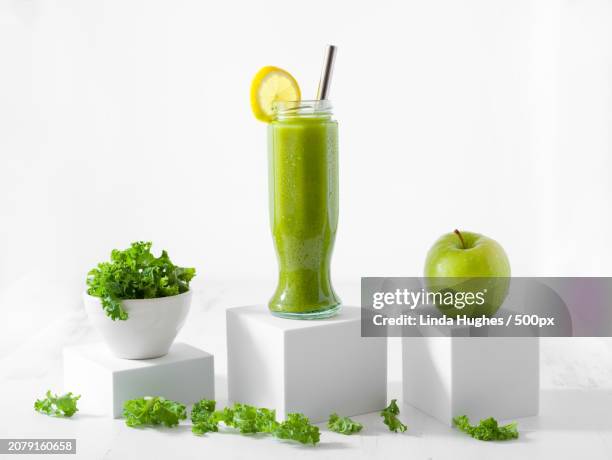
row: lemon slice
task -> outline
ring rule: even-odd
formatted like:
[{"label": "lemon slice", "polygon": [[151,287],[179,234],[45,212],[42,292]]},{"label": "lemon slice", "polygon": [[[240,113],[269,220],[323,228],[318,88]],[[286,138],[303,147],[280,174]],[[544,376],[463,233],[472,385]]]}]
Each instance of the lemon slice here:
[{"label": "lemon slice", "polygon": [[251,86],[251,106],[254,114],[257,119],[264,122],[271,122],[274,118],[273,107],[273,103],[277,101],[299,101],[301,97],[300,89],[297,82],[293,76],[286,71],[277,67],[271,66],[266,66],[259,70],[253,79]]}]

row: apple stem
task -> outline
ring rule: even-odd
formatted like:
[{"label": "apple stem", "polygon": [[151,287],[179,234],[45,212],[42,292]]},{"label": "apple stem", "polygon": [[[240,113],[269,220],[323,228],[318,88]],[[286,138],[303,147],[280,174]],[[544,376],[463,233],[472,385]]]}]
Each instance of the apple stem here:
[{"label": "apple stem", "polygon": [[458,229],[455,229],[454,232],[459,238],[461,242],[463,250],[464,249],[466,249],[466,247],[464,239],[462,235]]}]

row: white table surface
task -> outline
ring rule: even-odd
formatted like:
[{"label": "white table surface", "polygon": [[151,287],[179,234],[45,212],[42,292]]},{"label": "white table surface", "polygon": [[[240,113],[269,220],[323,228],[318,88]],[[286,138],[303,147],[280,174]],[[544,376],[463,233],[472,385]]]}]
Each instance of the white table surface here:
[{"label": "white table surface", "polygon": [[[60,437],[77,439],[77,454],[65,458],[102,459],[163,459],[167,458],[258,459],[316,458],[351,459],[516,459],[612,459],[612,418],[609,414],[612,407],[612,339],[542,339],[541,401],[540,416],[519,420],[520,440],[502,443],[489,443],[473,440],[408,406],[401,406],[401,418],[409,427],[405,434],[389,433],[376,413],[354,418],[366,425],[361,435],[345,436],[330,432],[321,424],[321,443],[315,447],[305,447],[265,437],[243,436],[226,431],[201,437],[192,436],[188,422],[175,429],[129,429],[124,422],[80,412],[71,419],[55,419],[33,412],[33,401],[47,390],[62,391],[61,350],[64,345],[97,341],[101,338],[91,329],[80,305],[80,293],[72,287],[56,290],[52,302],[41,302],[49,288],[44,286],[31,294],[32,309],[18,309],[10,319],[0,324],[0,438]],[[225,308],[264,302],[274,286],[269,282],[216,282],[206,281],[196,286],[193,306],[186,325],[177,338],[215,354],[217,400],[219,405],[226,404]],[[401,399],[400,383],[401,369],[399,338],[389,340],[389,398]],[[337,288],[345,303],[359,304],[359,283],[357,279],[354,283],[338,283]],[[4,293],[2,301],[10,300],[10,293]]]}]

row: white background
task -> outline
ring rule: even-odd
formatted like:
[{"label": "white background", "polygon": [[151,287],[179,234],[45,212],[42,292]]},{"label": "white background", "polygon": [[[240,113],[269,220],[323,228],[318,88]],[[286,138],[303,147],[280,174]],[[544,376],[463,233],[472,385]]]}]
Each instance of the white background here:
[{"label": "white background", "polygon": [[[58,357],[61,344],[77,342],[92,331],[82,331],[80,296],[87,271],[112,250],[139,239],[154,241],[156,249],[166,248],[177,264],[197,266],[201,304],[265,303],[275,284],[276,265],[268,223],[265,125],[254,120],[249,107],[249,84],[254,73],[263,65],[278,65],[294,73],[306,97],[315,93],[325,43],[339,46],[332,91],[335,114],[340,123],[341,217],[332,270],[344,301],[357,302],[360,276],[420,275],[427,249],[439,235],[459,228],[483,233],[498,240],[508,252],[514,275],[611,276],[611,115],[612,4],[608,1],[313,1],[68,1],[0,0],[0,309],[0,360],[5,371],[17,365],[29,376],[47,365],[32,349]],[[550,384],[569,381],[587,387],[612,382],[610,366],[581,367],[583,354],[610,360],[608,341],[574,341],[550,343],[543,351]]]}]

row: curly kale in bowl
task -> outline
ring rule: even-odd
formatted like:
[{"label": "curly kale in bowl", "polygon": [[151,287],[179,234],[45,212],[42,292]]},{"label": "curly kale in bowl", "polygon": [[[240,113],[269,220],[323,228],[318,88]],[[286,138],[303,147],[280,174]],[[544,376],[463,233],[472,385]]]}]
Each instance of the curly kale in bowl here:
[{"label": "curly kale in bowl", "polygon": [[195,268],[186,268],[173,265],[165,249],[159,257],[155,257],[151,252],[152,242],[133,242],[128,250],[112,250],[110,262],[102,262],[89,272],[87,278],[87,294],[100,298],[106,315],[113,320],[126,320],[129,316],[122,306],[121,300],[134,299],[146,299],[173,296],[189,291],[189,283],[195,275]]}]

